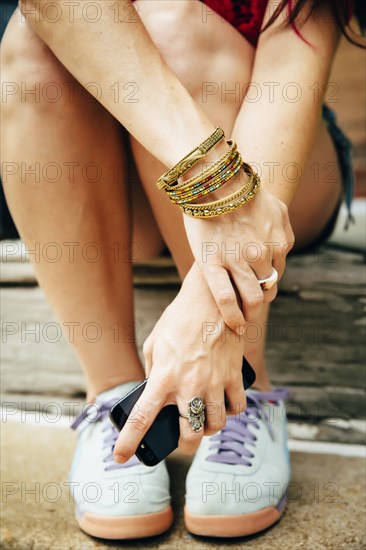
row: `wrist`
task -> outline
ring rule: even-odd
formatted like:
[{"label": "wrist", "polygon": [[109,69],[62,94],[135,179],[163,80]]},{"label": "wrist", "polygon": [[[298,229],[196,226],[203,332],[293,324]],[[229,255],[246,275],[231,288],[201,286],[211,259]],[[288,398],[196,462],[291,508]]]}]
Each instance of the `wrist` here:
[{"label": "wrist", "polygon": [[[199,265],[196,260],[186,276],[182,284],[181,290],[178,295],[178,297],[184,300],[185,308],[190,303],[195,309],[199,309],[201,315],[208,320],[215,322],[220,322],[222,318],[218,308]],[[188,301],[187,296],[189,296]]]},{"label": "wrist", "polygon": [[297,188],[292,188],[290,190],[286,184],[280,185],[272,185],[265,182],[262,186],[264,192],[269,194],[269,196],[273,197],[283,203],[288,207],[289,207],[293,199],[296,189]]}]

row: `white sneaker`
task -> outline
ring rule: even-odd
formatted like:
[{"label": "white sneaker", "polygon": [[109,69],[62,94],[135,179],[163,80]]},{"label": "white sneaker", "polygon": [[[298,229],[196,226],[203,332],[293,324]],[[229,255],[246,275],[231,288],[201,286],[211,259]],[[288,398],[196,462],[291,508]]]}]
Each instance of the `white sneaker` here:
[{"label": "white sneaker", "polygon": [[70,485],[73,491],[77,521],[82,530],[93,536],[108,539],[125,539],[146,537],[159,534],[167,530],[172,525],[173,515],[170,503],[169,478],[165,463],[161,462],[156,467],[146,467],[134,456],[126,463],[121,465],[114,462],[112,453],[118,434],[108,417],[111,407],[124,395],[133,389],[139,382],[130,382],[111,389],[97,396],[96,403],[85,407],[83,412],[74,422],[72,427],[75,429],[82,424],[70,473]]},{"label": "white sneaker", "polygon": [[279,520],[286,506],[286,492],[290,477],[290,464],[287,443],[286,414],[283,399],[288,398],[288,391],[284,388],[279,388],[266,393],[253,390],[247,390],[247,408],[245,412],[228,418],[225,428],[213,436],[204,437],[194,459],[186,480],[186,494],[185,521],[187,529],[194,534],[205,536],[228,537],[244,536],[261,531]]}]

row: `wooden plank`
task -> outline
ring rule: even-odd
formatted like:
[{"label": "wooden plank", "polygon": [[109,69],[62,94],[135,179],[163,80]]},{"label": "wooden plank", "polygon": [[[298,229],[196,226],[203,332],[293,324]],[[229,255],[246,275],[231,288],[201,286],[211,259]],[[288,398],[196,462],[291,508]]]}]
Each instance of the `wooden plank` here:
[{"label": "wooden plank", "polygon": [[[286,272],[280,283],[280,290],[284,292],[297,292],[301,289],[330,289],[342,293],[342,287],[346,293],[362,294],[365,280],[365,256],[361,253],[345,251],[328,245],[324,245],[307,254],[293,255],[288,258]],[[180,280],[175,266],[171,257],[160,257],[150,260],[133,264],[134,282],[136,286],[160,285],[179,286]],[[1,282],[8,284],[37,283],[33,269],[26,255],[4,253],[4,241],[0,265]]]},{"label": "wooden plank", "polygon": [[[350,305],[340,313],[328,293],[325,297],[320,294],[301,297],[295,292],[285,294],[273,304],[268,330],[268,346],[267,357],[274,384],[291,387],[293,409],[291,413],[294,418],[309,418],[315,421],[335,413],[342,418],[360,417],[364,415],[364,395],[363,391],[365,358],[364,339],[364,326],[357,321],[364,317],[365,300],[352,294],[343,296],[344,303]],[[63,337],[52,343],[52,331],[48,338],[42,336],[47,323],[56,322],[40,288],[4,288],[2,292],[3,314],[3,331],[9,331],[5,336],[6,344],[2,346],[2,391],[7,396],[43,396],[64,400],[80,398],[84,390],[83,378],[72,350]],[[139,350],[163,310],[175,296],[176,289],[136,288],[136,318],[139,329],[138,334]],[[27,329],[34,328],[34,322],[39,323],[37,335],[27,334]],[[255,328],[254,324],[246,337],[252,341]]]},{"label": "wooden plank", "polygon": [[[40,288],[1,288],[2,308],[2,346],[1,350],[2,392],[8,394],[19,392],[60,396],[72,396],[84,391],[84,381],[75,354],[61,333],[62,327],[56,320]],[[166,290],[159,292],[154,289],[144,290],[136,289],[136,321],[138,346],[140,350],[144,341],[162,312],[175,296],[177,290]]]},{"label": "wooden plank", "polygon": [[[38,284],[35,272],[25,248],[24,244],[20,241],[2,241],[0,244],[0,283],[3,285],[34,285]],[[162,256],[146,261],[134,263],[133,268],[134,284],[136,287],[141,286],[180,286],[180,279],[178,273],[173,261],[170,256]]]}]

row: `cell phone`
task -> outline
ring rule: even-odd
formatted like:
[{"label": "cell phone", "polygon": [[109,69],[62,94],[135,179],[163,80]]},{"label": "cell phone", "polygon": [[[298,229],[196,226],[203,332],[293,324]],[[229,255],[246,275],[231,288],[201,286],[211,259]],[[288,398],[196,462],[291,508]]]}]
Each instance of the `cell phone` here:
[{"label": "cell phone", "polygon": [[[177,406],[172,404],[164,407],[159,413],[151,426],[140,443],[135,454],[141,462],[148,466],[154,466],[165,458],[178,447],[178,442],[180,434],[179,425],[179,411]],[[134,422],[133,417],[137,410],[136,403],[145,389],[147,378],[137,386],[113,406],[109,414],[110,419],[119,432],[128,420]],[[255,373],[247,360],[243,356],[242,366],[243,384],[245,389],[249,388],[255,381]]]}]

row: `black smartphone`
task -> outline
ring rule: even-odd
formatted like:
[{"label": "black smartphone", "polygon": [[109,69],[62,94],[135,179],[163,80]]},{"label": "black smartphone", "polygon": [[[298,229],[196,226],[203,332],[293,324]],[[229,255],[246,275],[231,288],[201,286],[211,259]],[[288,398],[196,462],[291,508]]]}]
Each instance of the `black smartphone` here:
[{"label": "black smartphone", "polygon": [[[159,413],[137,448],[136,455],[141,462],[148,466],[155,466],[177,448],[180,434],[179,429],[179,414],[178,407],[172,404],[164,407]],[[134,422],[133,417],[137,410],[136,403],[144,390],[147,382],[146,378],[145,380],[126,395],[112,407],[109,415],[112,422],[119,432],[128,420]],[[245,389],[249,388],[255,381],[255,375],[254,371],[244,356],[242,365],[243,383]]]}]

